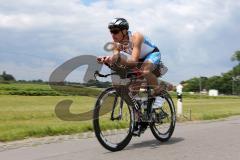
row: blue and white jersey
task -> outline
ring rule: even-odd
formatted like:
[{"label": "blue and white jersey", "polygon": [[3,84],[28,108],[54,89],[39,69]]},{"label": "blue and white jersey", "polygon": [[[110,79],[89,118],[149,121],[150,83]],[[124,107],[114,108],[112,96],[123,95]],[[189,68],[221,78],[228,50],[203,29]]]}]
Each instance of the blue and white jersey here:
[{"label": "blue and white jersey", "polygon": [[[158,47],[153,43],[145,36],[144,35],[144,39],[142,44],[141,47],[140,57],[138,58],[142,59],[148,55],[148,54],[154,52],[152,51]],[[130,43],[129,47],[124,49],[123,52],[125,52],[131,55],[132,53],[133,46],[132,43],[133,45],[132,40],[132,32],[130,31],[128,31],[129,41],[129,45]]]}]

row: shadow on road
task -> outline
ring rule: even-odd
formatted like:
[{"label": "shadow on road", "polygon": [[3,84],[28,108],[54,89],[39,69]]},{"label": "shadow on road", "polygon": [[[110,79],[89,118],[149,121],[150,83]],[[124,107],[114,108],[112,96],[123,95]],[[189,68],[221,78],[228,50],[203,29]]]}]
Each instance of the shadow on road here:
[{"label": "shadow on road", "polygon": [[[170,145],[175,144],[179,142],[184,141],[184,138],[180,137],[172,137],[169,141],[165,142],[161,142],[155,139],[144,141],[138,142],[140,143],[135,143],[131,144],[128,146],[123,150],[122,151],[132,150],[140,148],[143,148],[156,149],[163,145]],[[110,154],[114,152],[112,152],[107,152],[104,154]]]},{"label": "shadow on road", "polygon": [[143,148],[150,147],[148,148],[154,149],[160,147],[162,145],[170,145],[180,142],[184,140],[184,138],[180,137],[172,137],[169,141],[165,142],[161,142],[155,139],[146,141],[138,142],[140,143],[135,143],[131,145],[128,146],[128,148],[127,146],[125,150],[130,150],[139,148]]}]

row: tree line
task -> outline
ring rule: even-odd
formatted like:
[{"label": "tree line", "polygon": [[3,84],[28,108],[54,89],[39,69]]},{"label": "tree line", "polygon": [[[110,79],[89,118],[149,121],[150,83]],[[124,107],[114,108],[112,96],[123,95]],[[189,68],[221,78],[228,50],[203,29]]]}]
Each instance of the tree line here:
[{"label": "tree line", "polygon": [[180,82],[184,85],[184,91],[188,92],[192,91],[193,92],[199,92],[199,91],[204,89],[208,90],[212,89],[216,89],[222,94],[235,94],[239,95],[240,93],[240,51],[236,51],[231,58],[232,61],[236,61],[239,63],[235,66],[229,71],[218,76],[206,77],[195,77],[185,81]]}]

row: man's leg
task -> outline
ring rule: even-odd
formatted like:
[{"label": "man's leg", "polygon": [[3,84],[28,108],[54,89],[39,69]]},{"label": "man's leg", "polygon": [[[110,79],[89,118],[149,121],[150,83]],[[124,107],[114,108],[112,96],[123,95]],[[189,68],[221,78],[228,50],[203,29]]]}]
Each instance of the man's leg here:
[{"label": "man's leg", "polygon": [[160,89],[160,85],[159,87],[157,79],[156,74],[155,76],[152,72],[154,68],[154,64],[150,63],[152,62],[146,61],[145,61],[142,66],[141,68],[142,68],[144,78],[147,80],[148,86],[149,84],[152,88],[153,86],[154,91],[153,96],[155,96],[158,92],[159,94]]},{"label": "man's leg", "polygon": [[152,86],[154,91],[153,92],[152,96],[155,97],[154,103],[152,104],[152,108],[156,110],[161,108],[163,106],[164,102],[164,98],[163,98],[157,95],[163,90],[162,85],[158,85],[157,77],[152,73],[153,68],[154,69],[153,65],[155,64],[147,62],[149,63],[144,63],[143,66],[143,70],[144,76],[146,79],[149,85]]}]

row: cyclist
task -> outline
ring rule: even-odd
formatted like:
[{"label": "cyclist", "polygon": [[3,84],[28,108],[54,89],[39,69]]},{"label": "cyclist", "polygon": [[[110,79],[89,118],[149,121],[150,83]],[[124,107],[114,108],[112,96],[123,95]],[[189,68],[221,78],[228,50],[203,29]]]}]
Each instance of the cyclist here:
[{"label": "cyclist", "polygon": [[[113,55],[111,56],[100,57],[97,59],[99,63],[107,63],[112,64],[117,62],[117,63],[131,67],[136,67],[139,62],[142,62],[141,68],[142,74],[147,81],[149,85],[153,86],[154,91],[152,96],[156,96],[161,90],[161,86],[158,85],[157,76],[151,72],[157,67],[161,60],[161,54],[159,50],[155,44],[154,44],[147,38],[142,34],[138,32],[132,33],[129,29],[129,25],[126,19],[122,18],[115,18],[108,24],[108,28],[112,36],[114,43]],[[157,96],[153,105],[153,108],[160,108],[162,104],[162,98]],[[124,52],[132,56],[128,59],[121,58],[120,53]]]}]

